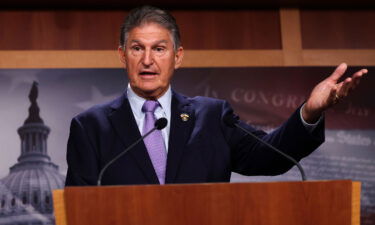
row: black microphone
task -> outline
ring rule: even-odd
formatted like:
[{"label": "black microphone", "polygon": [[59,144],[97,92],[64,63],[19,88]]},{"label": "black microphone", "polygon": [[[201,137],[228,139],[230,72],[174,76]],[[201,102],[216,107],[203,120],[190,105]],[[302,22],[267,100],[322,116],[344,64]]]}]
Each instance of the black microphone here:
[{"label": "black microphone", "polygon": [[155,121],[154,128],[149,131],[131,145],[122,152],[120,153],[105,165],[101,170],[99,174],[97,182],[97,186],[101,186],[101,181],[104,173],[108,167],[125,154],[140,142],[149,135],[156,130],[161,130],[166,127],[168,122],[166,118],[159,118],[159,119]]},{"label": "black microphone", "polygon": [[301,174],[303,182],[304,181],[306,181],[306,176],[304,171],[302,167],[299,162],[298,163],[295,159],[281,151],[271,145],[247,130],[238,124],[239,118],[237,115],[229,114],[225,116],[224,116],[223,120],[226,125],[233,128],[236,127],[242,130],[257,140],[271,149],[284,157],[292,162],[293,162],[293,164],[297,166]]}]

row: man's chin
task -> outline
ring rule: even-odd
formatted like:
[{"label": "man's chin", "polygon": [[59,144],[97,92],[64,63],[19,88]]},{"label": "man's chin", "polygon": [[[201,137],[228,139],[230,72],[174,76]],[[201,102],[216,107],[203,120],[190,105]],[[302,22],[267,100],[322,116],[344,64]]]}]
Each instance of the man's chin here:
[{"label": "man's chin", "polygon": [[165,90],[160,88],[142,87],[143,88],[139,88],[135,90],[134,90],[136,94],[140,96],[141,97],[148,99],[156,99],[160,97],[161,97],[161,95],[165,93],[166,89]]}]

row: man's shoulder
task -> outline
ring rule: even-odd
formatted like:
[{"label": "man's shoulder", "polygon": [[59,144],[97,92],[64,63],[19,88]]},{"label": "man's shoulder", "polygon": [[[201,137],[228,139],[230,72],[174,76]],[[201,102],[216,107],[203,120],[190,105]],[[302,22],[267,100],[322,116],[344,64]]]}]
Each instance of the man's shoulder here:
[{"label": "man's shoulder", "polygon": [[205,107],[212,106],[222,106],[225,102],[225,100],[210,97],[200,96],[196,96],[191,98],[190,99],[193,104],[205,106]]},{"label": "man's shoulder", "polygon": [[207,105],[205,106],[214,105],[221,105],[225,103],[226,101],[221,99],[209,97],[203,96],[199,96],[189,97],[179,93],[174,93],[180,97],[178,98],[183,98],[187,100],[189,102],[194,104],[195,105]]},{"label": "man's shoulder", "polygon": [[113,110],[117,108],[122,104],[125,99],[123,95],[121,95],[115,99],[108,102],[103,103],[95,105],[89,108],[75,116],[74,119],[80,120],[80,121],[96,119],[101,119],[108,116]]}]

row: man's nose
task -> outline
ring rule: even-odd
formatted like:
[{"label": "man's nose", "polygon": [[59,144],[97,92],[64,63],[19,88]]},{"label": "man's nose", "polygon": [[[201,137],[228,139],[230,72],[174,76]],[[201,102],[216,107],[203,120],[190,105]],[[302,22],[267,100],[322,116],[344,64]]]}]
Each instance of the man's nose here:
[{"label": "man's nose", "polygon": [[149,66],[153,64],[154,58],[153,60],[153,55],[151,49],[146,49],[143,56],[142,61],[142,62],[145,66]]}]

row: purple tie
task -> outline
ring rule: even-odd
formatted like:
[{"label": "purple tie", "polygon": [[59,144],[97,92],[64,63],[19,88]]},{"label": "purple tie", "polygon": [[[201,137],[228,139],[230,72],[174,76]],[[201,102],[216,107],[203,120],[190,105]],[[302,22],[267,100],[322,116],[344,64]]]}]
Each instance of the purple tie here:
[{"label": "purple tie", "polygon": [[[144,141],[149,155],[156,173],[160,184],[164,184],[165,182],[166,163],[167,155],[161,130],[156,130],[145,138]],[[142,110],[145,114],[145,119],[143,129],[143,135],[145,134],[153,128],[154,128],[154,124],[156,120],[156,118],[154,114],[155,110],[159,107],[159,102],[150,100],[148,100],[143,104]]]}]

